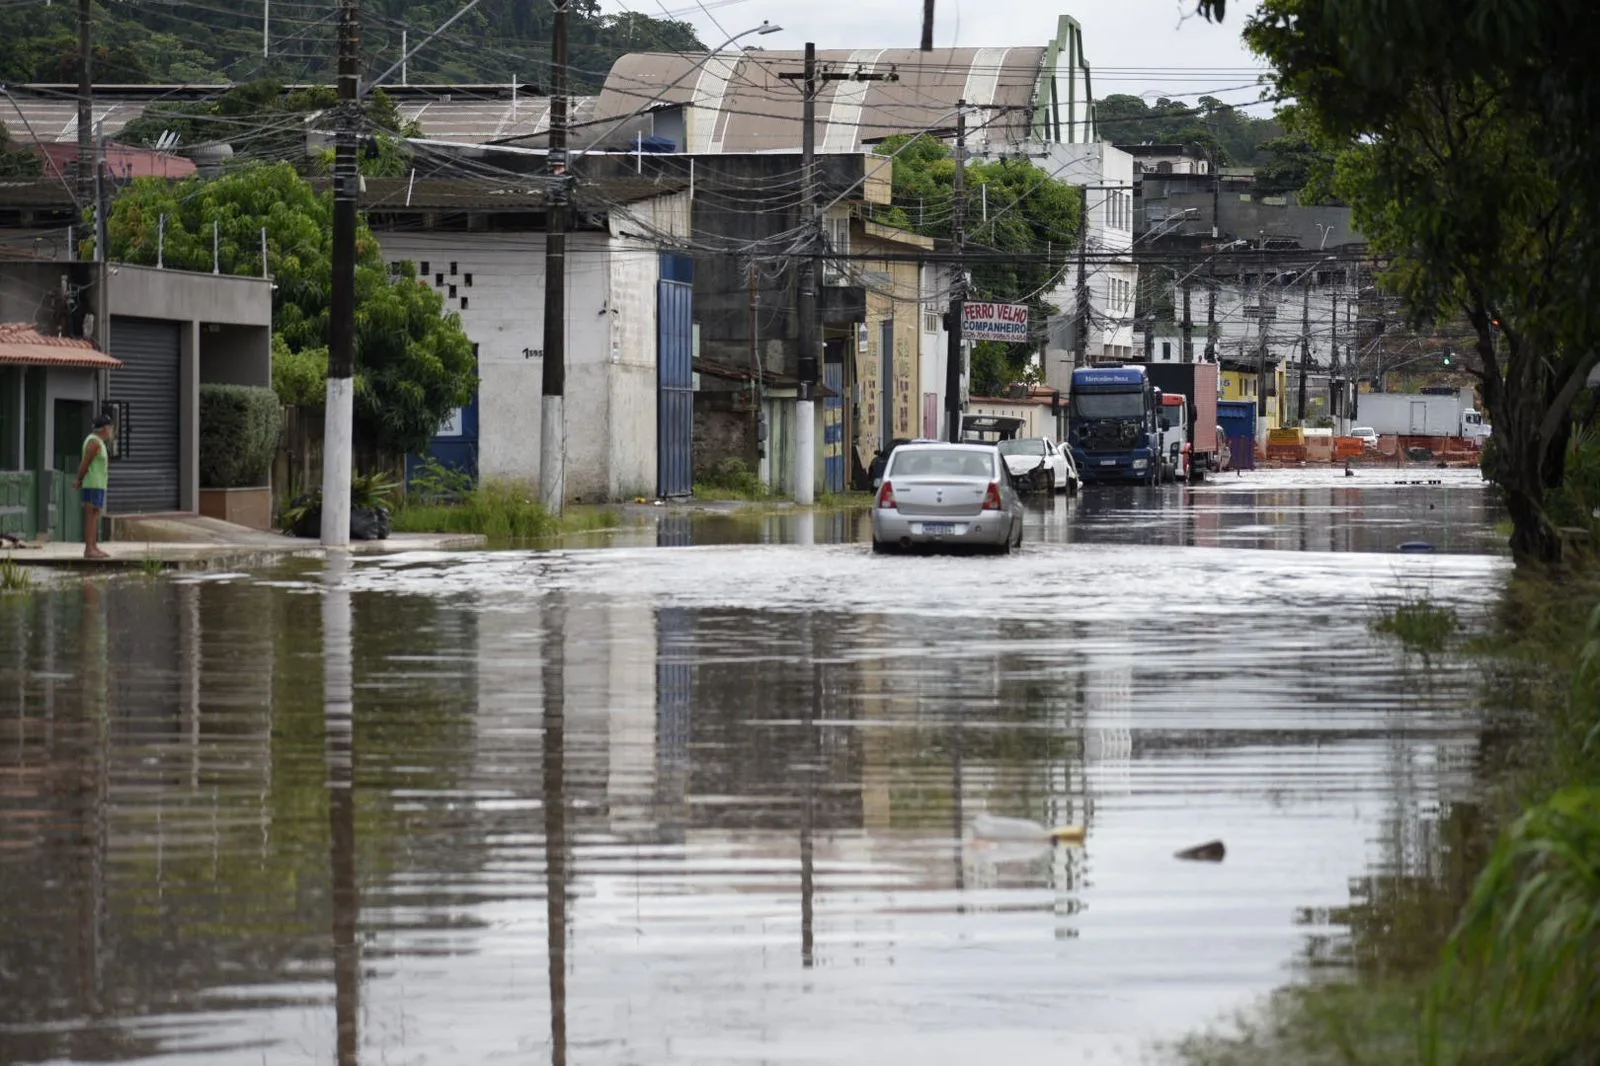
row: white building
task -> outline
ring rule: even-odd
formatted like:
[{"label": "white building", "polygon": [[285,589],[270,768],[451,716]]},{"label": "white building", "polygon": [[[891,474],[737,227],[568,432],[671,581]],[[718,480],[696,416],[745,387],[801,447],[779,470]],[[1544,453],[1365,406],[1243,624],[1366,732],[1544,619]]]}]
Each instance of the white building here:
[{"label": "white building", "polygon": [[[688,193],[671,191],[610,209],[600,228],[568,234],[567,247],[565,422],[566,436],[565,481],[569,501],[596,502],[659,494],[663,438],[658,413],[661,395],[657,361],[664,343],[659,311],[664,259],[655,237],[688,235]],[[392,221],[388,207],[375,207],[375,232],[388,262],[412,261],[420,279],[445,295],[445,311],[458,313],[478,353],[477,467],[480,477],[538,485],[543,362],[545,234],[506,226],[435,231]],[[459,206],[434,204],[439,194],[420,181],[410,195],[412,213]],[[685,316],[682,341],[687,355],[690,324]],[[693,417],[683,425],[685,456]]]}]

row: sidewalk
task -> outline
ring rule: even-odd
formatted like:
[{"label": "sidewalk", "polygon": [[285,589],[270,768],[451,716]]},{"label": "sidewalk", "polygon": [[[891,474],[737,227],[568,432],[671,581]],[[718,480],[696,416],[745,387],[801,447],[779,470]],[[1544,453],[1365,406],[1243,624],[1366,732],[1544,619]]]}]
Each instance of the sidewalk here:
[{"label": "sidewalk", "polygon": [[[234,569],[265,565],[286,557],[318,557],[324,552],[319,542],[251,529],[197,516],[167,516],[140,521],[121,531],[121,539],[101,544],[109,559],[84,559],[82,543],[54,542],[32,547],[0,550],[0,557],[8,557],[20,565],[91,571],[141,569]],[[351,542],[350,551],[363,554],[382,554],[415,551],[468,550],[484,546],[485,538],[474,535],[450,534],[396,534],[384,541]]]}]

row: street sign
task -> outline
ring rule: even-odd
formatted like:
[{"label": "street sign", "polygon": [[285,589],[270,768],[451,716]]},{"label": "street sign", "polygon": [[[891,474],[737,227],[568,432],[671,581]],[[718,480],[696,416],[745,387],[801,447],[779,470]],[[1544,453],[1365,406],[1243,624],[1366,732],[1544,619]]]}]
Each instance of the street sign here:
[{"label": "street sign", "polygon": [[989,340],[1016,343],[1029,341],[1029,318],[1027,305],[969,301],[962,304],[963,315],[962,324],[963,336],[973,340]]}]

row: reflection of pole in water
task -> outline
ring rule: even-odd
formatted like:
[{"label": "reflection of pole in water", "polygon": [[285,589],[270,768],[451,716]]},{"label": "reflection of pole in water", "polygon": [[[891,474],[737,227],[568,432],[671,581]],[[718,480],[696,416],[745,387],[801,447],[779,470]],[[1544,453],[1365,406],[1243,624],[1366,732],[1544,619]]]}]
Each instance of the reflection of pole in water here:
[{"label": "reflection of pole in water", "polygon": [[[952,781],[953,802],[952,806],[954,847],[955,881],[957,892],[965,892],[965,857],[963,845],[964,815],[963,803],[964,791],[963,762],[963,748],[964,738],[960,713],[958,708],[953,730]],[[964,912],[964,905],[958,907],[958,913]]]},{"label": "reflection of pole in water", "polygon": [[552,1066],[565,1066],[567,1042],[565,1007],[566,993],[565,980],[567,907],[566,902],[566,839],[564,781],[564,630],[557,592],[552,594],[551,605],[546,609],[542,673],[543,701],[542,775],[545,828],[548,961]]},{"label": "reflection of pole in water", "polygon": [[80,893],[80,984],[81,1008],[85,1016],[97,1019],[103,1015],[104,989],[107,842],[108,838],[109,770],[110,673],[107,624],[97,584],[84,583],[83,694],[83,733],[77,816],[79,857],[84,867],[77,878]]},{"label": "reflection of pole in water", "polygon": [[324,575],[327,586],[322,605],[324,671],[325,747],[329,799],[333,913],[332,930],[335,979],[336,1048],[338,1066],[353,1066],[357,1062],[360,966],[357,933],[359,906],[356,873],[353,772],[353,686],[352,611],[350,593],[344,582],[351,563],[347,554],[330,553]]},{"label": "reflection of pole in water", "polygon": [[805,764],[802,768],[803,789],[800,844],[801,936],[802,965],[809,970],[815,963],[814,940],[814,807],[815,777],[820,764],[819,715],[823,676],[817,653],[817,639],[813,618],[808,614],[806,622],[811,664],[811,692],[804,706],[803,717]]}]

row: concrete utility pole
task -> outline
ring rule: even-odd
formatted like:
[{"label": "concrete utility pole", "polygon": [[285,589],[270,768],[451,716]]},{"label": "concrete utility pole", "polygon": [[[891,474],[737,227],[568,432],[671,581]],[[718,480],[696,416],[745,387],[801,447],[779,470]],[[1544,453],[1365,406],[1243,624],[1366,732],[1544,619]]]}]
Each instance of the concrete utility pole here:
[{"label": "concrete utility pole", "polygon": [[334,188],[328,372],[325,413],[321,525],[321,543],[330,548],[348,547],[350,534],[355,342],[355,274],[358,195],[359,191],[358,146],[360,51],[359,0],[340,0],[338,38],[338,117],[333,174]]},{"label": "concrete utility pole", "polygon": [[931,52],[933,48],[933,32],[935,0],[923,0],[923,17],[920,50],[924,52]]},{"label": "concrete utility pole", "polygon": [[[97,171],[93,130],[92,45],[92,0],[79,0],[78,13],[79,49],[79,82],[77,100],[77,158],[78,168],[76,177],[78,220],[81,225],[87,225],[87,214],[91,205],[95,202],[95,179]],[[103,260],[103,249],[96,245],[96,257]]]},{"label": "concrete utility pole", "polygon": [[1261,275],[1258,299],[1257,383],[1257,440],[1264,440],[1267,434],[1268,421],[1268,401],[1269,397],[1267,363],[1268,350],[1266,329],[1267,319],[1267,310],[1266,273]]},{"label": "concrete utility pole", "polygon": [[1182,296],[1183,316],[1181,324],[1182,334],[1182,348],[1181,357],[1184,364],[1194,363],[1193,342],[1192,336],[1193,326],[1191,314],[1191,287],[1187,278],[1182,285]]},{"label": "concrete utility pole", "polygon": [[1330,344],[1331,348],[1329,397],[1330,403],[1330,413],[1334,420],[1334,427],[1337,434],[1342,435],[1346,428],[1343,422],[1345,404],[1344,400],[1341,364],[1338,343],[1338,305],[1341,294],[1336,291],[1330,300],[1331,316]]},{"label": "concrete utility pole", "polygon": [[949,441],[957,442],[961,439],[962,403],[961,388],[964,357],[963,319],[966,292],[965,233],[966,100],[962,99],[957,105],[952,212],[952,244],[954,252],[955,275],[949,308],[946,378],[946,436]]},{"label": "concrete utility pole", "polygon": [[547,164],[551,177],[547,215],[540,450],[540,485],[542,505],[548,514],[560,515],[564,507],[564,415],[566,252],[567,213],[570,179],[567,173],[567,22],[568,0],[554,0],[550,113]]},{"label": "concrete utility pole", "polygon": [[804,46],[802,160],[802,217],[808,232],[808,255],[799,266],[798,289],[798,373],[793,468],[795,501],[807,506],[815,500],[815,414],[814,391],[819,372],[818,349],[821,343],[818,305],[821,243],[821,220],[817,212],[815,164],[815,134],[817,82],[816,44],[808,42]]},{"label": "concrete utility pole", "polygon": [[1310,327],[1309,286],[1303,286],[1303,308],[1301,346],[1301,356],[1297,403],[1299,421],[1305,423],[1308,400],[1307,393],[1307,384],[1308,364],[1310,360]]},{"label": "concrete utility pole", "polygon": [[1208,277],[1207,282],[1208,303],[1207,312],[1207,335],[1205,351],[1205,360],[1212,363],[1217,362],[1216,342],[1216,303],[1217,287],[1214,277]]},{"label": "concrete utility pole", "polygon": [[1089,298],[1086,267],[1088,220],[1088,188],[1080,186],[1080,215],[1079,224],[1076,323],[1074,342],[1074,367],[1079,368],[1087,366],[1087,336],[1089,321]]}]

